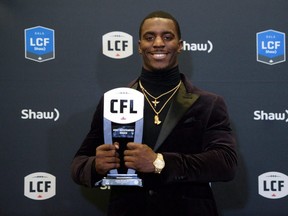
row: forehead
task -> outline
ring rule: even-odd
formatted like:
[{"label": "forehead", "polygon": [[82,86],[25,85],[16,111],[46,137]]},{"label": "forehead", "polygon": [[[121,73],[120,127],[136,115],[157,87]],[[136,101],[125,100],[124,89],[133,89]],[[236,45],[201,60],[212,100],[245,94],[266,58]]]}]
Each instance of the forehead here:
[{"label": "forehead", "polygon": [[164,18],[160,18],[156,17],[158,18],[150,18],[145,20],[142,26],[142,35],[144,35],[147,33],[156,33],[154,34],[161,33],[165,33],[170,32],[176,35],[177,35],[176,27],[174,23],[171,19]]}]

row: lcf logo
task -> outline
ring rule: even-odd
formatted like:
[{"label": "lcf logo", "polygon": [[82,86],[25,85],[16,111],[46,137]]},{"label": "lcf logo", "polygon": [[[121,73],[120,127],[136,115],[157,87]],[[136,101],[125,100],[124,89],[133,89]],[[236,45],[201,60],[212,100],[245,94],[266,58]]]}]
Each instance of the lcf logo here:
[{"label": "lcf logo", "polygon": [[286,61],[286,56],[285,49],[286,51],[285,38],[285,33],[273,30],[269,30],[257,33],[257,61],[267,64],[272,65]]},{"label": "lcf logo", "polygon": [[269,199],[279,199],[284,197],[288,195],[288,176],[282,173],[278,172],[266,172],[268,173],[261,174],[258,178],[258,189],[259,195]]},{"label": "lcf logo", "polygon": [[126,58],[132,55],[133,53],[133,37],[127,33],[116,31],[113,32],[110,32],[102,36],[102,44],[103,54],[108,57],[116,59],[121,59]]},{"label": "lcf logo", "polygon": [[24,195],[28,198],[35,200],[45,200],[55,196],[56,192],[56,177],[48,173],[42,172],[37,172],[26,176],[24,179]]},{"label": "lcf logo", "polygon": [[55,58],[55,41],[54,30],[40,26],[39,26],[31,28],[25,29],[25,58],[29,59],[34,61],[41,62],[47,61]]}]

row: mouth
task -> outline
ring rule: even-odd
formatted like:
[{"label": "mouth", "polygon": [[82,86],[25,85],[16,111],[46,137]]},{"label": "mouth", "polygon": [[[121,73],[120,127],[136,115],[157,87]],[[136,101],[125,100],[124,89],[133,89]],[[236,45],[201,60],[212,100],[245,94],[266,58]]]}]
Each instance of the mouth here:
[{"label": "mouth", "polygon": [[167,58],[165,57],[169,54],[165,52],[152,52],[150,53],[153,58],[153,59],[157,60],[161,60],[165,58]]}]

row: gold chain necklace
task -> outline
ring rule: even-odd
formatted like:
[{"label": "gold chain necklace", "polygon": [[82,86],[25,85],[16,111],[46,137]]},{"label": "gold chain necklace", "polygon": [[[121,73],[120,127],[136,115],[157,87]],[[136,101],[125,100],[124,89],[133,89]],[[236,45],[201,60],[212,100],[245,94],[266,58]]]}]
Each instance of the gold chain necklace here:
[{"label": "gold chain necklace", "polygon": [[175,87],[168,91],[162,94],[157,97],[154,96],[147,91],[143,86],[140,80],[139,81],[139,85],[142,91],[143,91],[152,98],[155,100],[151,101],[153,104],[155,109],[157,107],[157,103],[158,104],[161,102],[157,100],[160,98],[161,98],[161,97],[166,95],[179,88],[179,86],[181,82],[181,80],[178,85],[175,86]]},{"label": "gold chain necklace", "polygon": [[[154,112],[155,113],[154,120],[154,124],[158,125],[162,123],[161,122],[159,118],[159,115],[167,104],[171,99],[177,91],[179,88],[181,84],[181,80],[179,83],[179,84],[172,89],[164,93],[157,97],[155,97],[148,92],[143,86],[140,80],[139,81],[139,85],[148,103]],[[157,105],[160,101],[157,101],[157,99],[161,98],[161,97],[170,93],[173,92],[160,109],[159,111],[155,111],[157,110],[155,109]],[[148,97],[147,95],[148,95],[154,99],[155,100],[151,102]],[[154,106],[152,104],[153,102]]]}]

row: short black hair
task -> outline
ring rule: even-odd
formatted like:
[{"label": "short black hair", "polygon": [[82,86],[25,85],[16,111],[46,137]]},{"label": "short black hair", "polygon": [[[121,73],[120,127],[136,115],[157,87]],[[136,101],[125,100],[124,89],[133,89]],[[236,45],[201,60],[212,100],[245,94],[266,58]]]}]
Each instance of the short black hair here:
[{"label": "short black hair", "polygon": [[139,28],[139,38],[141,38],[142,28],[143,25],[146,20],[152,18],[163,18],[172,20],[175,26],[179,39],[181,39],[181,32],[179,24],[177,20],[172,15],[167,12],[163,11],[155,11],[151,13],[146,16],[142,21]]}]

